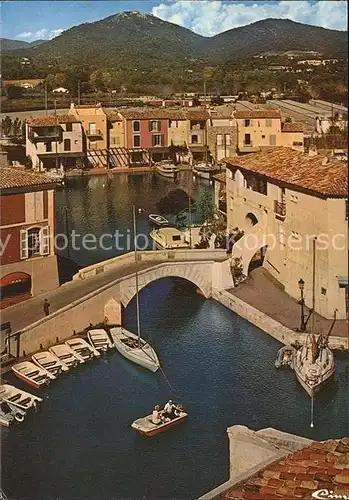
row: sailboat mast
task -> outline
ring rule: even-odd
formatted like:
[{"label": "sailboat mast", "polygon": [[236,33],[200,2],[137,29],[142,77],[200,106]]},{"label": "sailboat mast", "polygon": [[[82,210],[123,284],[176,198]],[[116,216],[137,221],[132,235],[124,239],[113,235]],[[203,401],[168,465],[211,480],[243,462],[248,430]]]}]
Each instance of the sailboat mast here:
[{"label": "sailboat mast", "polygon": [[313,245],[313,258],[312,275],[313,273],[312,280],[312,307],[311,328],[311,332],[314,333],[315,303],[315,297],[316,289],[315,285],[316,275],[316,242],[317,238],[315,237],[314,236]]},{"label": "sailboat mast", "polygon": [[140,318],[139,295],[138,270],[137,247],[137,237],[136,214],[136,208],[134,204],[133,207],[133,221],[134,243],[134,250],[136,267],[135,271],[136,291],[136,305],[137,323],[137,327],[138,343],[140,347],[141,330],[140,327]]}]

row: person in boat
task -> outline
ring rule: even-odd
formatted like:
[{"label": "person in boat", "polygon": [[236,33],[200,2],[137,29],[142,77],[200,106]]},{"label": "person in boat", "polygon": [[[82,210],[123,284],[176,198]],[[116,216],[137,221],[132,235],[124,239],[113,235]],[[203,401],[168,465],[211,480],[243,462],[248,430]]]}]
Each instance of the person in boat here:
[{"label": "person in boat", "polygon": [[160,408],[159,405],[156,405],[153,410],[152,415],[152,423],[156,425],[160,424],[161,422],[160,414],[159,412]]},{"label": "person in boat", "polygon": [[172,417],[174,416],[174,410],[176,406],[173,404],[172,400],[169,400],[166,404],[164,408],[164,414],[171,418]]}]

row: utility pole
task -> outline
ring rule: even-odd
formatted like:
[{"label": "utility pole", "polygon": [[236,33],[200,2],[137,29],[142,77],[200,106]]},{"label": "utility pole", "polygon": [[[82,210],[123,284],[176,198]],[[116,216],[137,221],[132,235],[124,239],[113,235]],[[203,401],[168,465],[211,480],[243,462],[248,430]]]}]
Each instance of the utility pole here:
[{"label": "utility pole", "polygon": [[80,81],[78,81],[78,105],[80,105]]},{"label": "utility pole", "polygon": [[57,123],[57,113],[56,102],[56,98],[54,101],[55,123],[55,156],[56,172],[58,172],[58,151],[57,136],[57,132],[58,128]]}]

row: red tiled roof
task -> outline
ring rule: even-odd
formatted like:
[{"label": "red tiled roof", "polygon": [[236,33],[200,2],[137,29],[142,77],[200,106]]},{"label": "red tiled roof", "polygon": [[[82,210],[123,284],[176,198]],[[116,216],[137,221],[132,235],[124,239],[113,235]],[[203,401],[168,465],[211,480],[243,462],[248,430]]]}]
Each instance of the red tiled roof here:
[{"label": "red tiled roof", "polygon": [[137,108],[135,109],[120,109],[120,113],[124,118],[129,119],[164,119],[185,120],[186,116],[182,110],[177,110],[165,108],[164,109],[144,108]]},{"label": "red tiled roof", "polygon": [[210,116],[208,112],[205,108],[189,108],[184,111],[187,118],[187,119],[192,120],[207,120],[211,117]]},{"label": "red tiled roof", "polygon": [[301,122],[293,122],[287,123],[287,122],[282,124],[282,132],[304,132],[304,124]]},{"label": "red tiled roof", "polygon": [[333,495],[349,496],[349,437],[338,440],[332,440],[321,442],[313,442],[310,446],[289,455],[271,464],[252,477],[236,485],[221,495],[223,500],[272,500],[278,500],[311,499],[312,492],[323,489],[330,490]]},{"label": "red tiled roof", "polygon": [[43,185],[51,184],[56,184],[56,182],[46,175],[39,173],[23,170],[19,168],[7,167],[0,167],[0,189],[4,190],[13,188],[28,187],[33,187]]},{"label": "red tiled roof", "polygon": [[240,119],[266,118],[280,118],[281,120],[281,115],[280,111],[271,109],[255,109],[257,110],[245,111],[236,111],[234,115],[235,118]]},{"label": "red tiled roof", "polygon": [[113,121],[122,121],[122,117],[118,111],[119,110],[114,110],[110,111],[108,110],[104,110],[105,113],[108,119],[108,120]]},{"label": "red tiled roof", "polygon": [[49,116],[44,116],[35,118],[31,118],[27,123],[31,126],[52,126],[57,124],[68,123],[78,123],[79,121],[77,118],[71,115],[47,115]]},{"label": "red tiled roof", "polygon": [[242,156],[231,157],[224,160],[229,166],[234,166],[244,170],[254,172],[270,179],[294,186],[296,189],[301,188],[329,197],[348,197],[348,168],[346,163],[336,159],[330,158],[326,164],[323,164],[325,158],[318,155],[311,157],[308,155],[290,148],[277,147],[269,151],[265,151]]}]

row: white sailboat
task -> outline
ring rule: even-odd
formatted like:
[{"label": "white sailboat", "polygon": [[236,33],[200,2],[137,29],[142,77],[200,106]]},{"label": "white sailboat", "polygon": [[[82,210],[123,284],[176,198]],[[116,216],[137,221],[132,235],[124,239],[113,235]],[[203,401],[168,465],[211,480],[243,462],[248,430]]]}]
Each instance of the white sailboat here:
[{"label": "white sailboat", "polygon": [[[111,328],[110,333],[116,348],[122,355],[131,361],[153,372],[157,371],[160,366],[159,360],[157,355],[153,348],[145,340],[141,338],[140,319],[139,294],[138,277],[138,272],[136,267],[135,277],[136,281],[136,296],[137,318],[137,335],[136,335],[121,327]],[[137,263],[137,245],[136,212],[135,205],[133,208],[133,219],[135,260]]]}]

